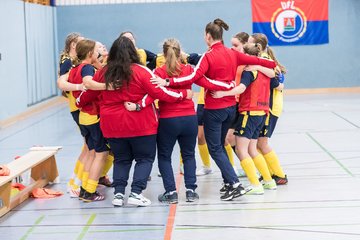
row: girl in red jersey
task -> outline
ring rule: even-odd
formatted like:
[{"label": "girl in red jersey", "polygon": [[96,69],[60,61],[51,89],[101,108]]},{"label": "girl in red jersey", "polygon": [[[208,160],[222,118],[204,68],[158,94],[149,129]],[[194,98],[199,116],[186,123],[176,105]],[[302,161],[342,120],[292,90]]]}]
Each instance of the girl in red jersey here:
[{"label": "girl in red jersey", "polygon": [[[79,120],[81,132],[86,141],[87,145],[92,156],[86,161],[83,174],[83,180],[79,198],[86,202],[97,201],[105,200],[105,197],[96,191],[99,178],[104,166],[105,160],[108,154],[108,149],[104,138],[100,129],[98,111],[95,101],[81,107],[80,111]],[[81,83],[86,80],[91,81],[95,73],[95,69],[93,65],[91,65],[97,61],[98,54],[95,41],[87,39],[79,42],[76,48],[77,56],[81,64],[72,69],[69,76],[69,81],[73,83]],[[83,93],[79,91],[73,91],[73,95],[76,99]]]},{"label": "girl in red jersey", "polygon": [[234,97],[226,97],[219,99],[213,98],[208,90],[217,90],[211,89],[205,86],[206,82],[214,82],[215,79],[220,83],[218,87],[224,89],[231,89],[234,85],[236,70],[239,65],[252,64],[258,64],[270,67],[276,67],[274,62],[243,54],[237,51],[228,48],[223,45],[223,29],[228,30],[228,25],[220,19],[217,19],[212,22],[208,23],[205,28],[205,40],[210,49],[203,54],[192,75],[184,77],[164,79],[158,78],[152,80],[153,83],[163,86],[177,86],[194,82],[200,86],[204,86],[205,90],[204,130],[206,140],[210,154],[220,169],[223,177],[224,185],[220,190],[221,200],[228,201],[238,197],[246,192],[241,185],[230,163],[224,147],[225,138],[230,125],[235,115],[236,102]]},{"label": "girl in red jersey", "polygon": [[[276,189],[276,183],[271,177],[265,161],[261,154],[258,153],[257,148],[257,141],[260,131],[264,124],[269,108],[269,100],[270,78],[275,76],[275,72],[271,69],[264,68],[260,71],[245,71],[242,73],[240,85],[229,91],[220,91],[212,93],[214,98],[220,98],[240,94],[238,110],[239,114],[234,133],[236,137],[236,152],[241,162],[241,164],[252,186],[248,190],[248,194],[264,194],[264,189]],[[256,45],[247,44],[244,48],[244,52],[254,55],[260,55],[260,48]],[[256,167],[264,177],[264,187],[258,180],[256,172]]]},{"label": "girl in red jersey", "polygon": [[[186,189],[186,201],[191,202],[196,201],[199,197],[195,190],[197,188],[196,181],[196,170],[195,149],[197,133],[197,118],[195,113],[193,100],[189,99],[175,104],[159,100],[159,109],[160,115],[157,139],[158,157],[158,163],[165,190],[165,193],[158,196],[159,202],[174,203],[178,203],[178,196],[176,190],[176,186],[171,161],[171,157],[174,146],[177,140],[179,143],[184,166],[184,177]],[[179,42],[175,39],[167,39],[163,45],[163,53],[165,57],[165,65],[155,69],[154,74],[162,78],[173,77],[179,77],[191,74],[194,71],[190,65],[185,65],[181,63],[181,51]],[[191,89],[191,82],[187,86],[182,86],[187,89]]]},{"label": "girl in red jersey", "polygon": [[113,44],[109,52],[108,63],[106,67],[96,73],[94,80],[106,83],[107,88],[111,87],[114,91],[102,91],[100,105],[100,123],[103,134],[107,139],[114,154],[115,158],[114,162],[113,185],[115,189],[113,203],[116,207],[124,205],[124,196],[131,166],[134,159],[136,161],[128,204],[139,206],[148,206],[152,202],[141,194],[146,187],[148,178],[154,161],[156,149],[156,137],[158,125],[158,118],[153,105],[150,107],[146,107],[138,111],[131,112],[127,110],[124,105],[125,102],[138,102],[148,93],[152,98],[172,102],[176,102],[181,101],[187,97],[192,98],[192,91],[188,89],[176,90],[170,90],[163,87],[157,88],[150,83],[150,78],[154,77],[153,73],[148,69],[140,64],[139,57],[133,44],[127,37],[119,37]]}]

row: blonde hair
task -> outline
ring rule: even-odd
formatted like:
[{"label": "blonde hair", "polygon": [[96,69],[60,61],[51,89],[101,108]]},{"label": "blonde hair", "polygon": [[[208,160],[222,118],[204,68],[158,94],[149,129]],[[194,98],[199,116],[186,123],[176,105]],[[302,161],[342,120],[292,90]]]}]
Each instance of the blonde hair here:
[{"label": "blonde hair", "polygon": [[166,60],[165,62],[167,74],[170,76],[175,76],[179,75],[181,71],[180,64],[181,51],[180,44],[178,40],[173,38],[172,38],[165,40],[165,41],[163,45],[163,50],[164,56]]},{"label": "blonde hair", "polygon": [[80,36],[81,38],[81,34],[79,33],[74,32],[67,35],[65,42],[65,45],[63,50],[60,55],[60,59],[63,59],[65,57],[69,57],[70,59],[70,56],[69,56],[71,44],[74,42],[77,43],[79,39]]}]

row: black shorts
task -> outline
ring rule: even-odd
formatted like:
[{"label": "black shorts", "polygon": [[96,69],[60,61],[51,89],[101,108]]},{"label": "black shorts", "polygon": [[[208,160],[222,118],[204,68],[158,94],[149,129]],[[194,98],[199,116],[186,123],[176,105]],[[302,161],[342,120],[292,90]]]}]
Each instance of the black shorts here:
[{"label": "black shorts", "polygon": [[204,124],[204,118],[203,120],[204,112],[204,104],[198,104],[197,107],[197,114],[198,122],[198,126],[203,126]]},{"label": "black shorts", "polygon": [[276,125],[278,118],[278,117],[273,115],[270,112],[265,121],[265,123],[263,127],[260,132],[260,137],[265,137],[270,138],[272,135],[276,126]]},{"label": "black shorts", "polygon": [[249,139],[258,139],[260,132],[264,125],[266,117],[266,115],[260,116],[255,116],[239,114],[238,120],[236,125],[235,128],[234,135],[248,138]]},{"label": "black shorts", "polygon": [[233,120],[230,126],[230,129],[235,129],[239,116],[240,115],[238,109],[239,104],[237,101],[236,106],[236,112]]},{"label": "black shorts", "polygon": [[89,150],[95,150],[95,152],[102,152],[107,151],[109,150],[106,144],[107,143],[101,131],[99,122],[91,125],[80,125],[80,128],[82,136],[84,137]]},{"label": "black shorts", "polygon": [[79,120],[79,117],[80,111],[78,110],[71,112],[71,114],[73,118],[73,119],[80,128]]}]

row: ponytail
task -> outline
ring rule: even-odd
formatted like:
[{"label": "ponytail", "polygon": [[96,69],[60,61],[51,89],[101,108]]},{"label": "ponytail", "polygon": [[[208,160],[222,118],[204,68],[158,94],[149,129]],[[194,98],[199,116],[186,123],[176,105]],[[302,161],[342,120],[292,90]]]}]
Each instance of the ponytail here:
[{"label": "ponytail", "polygon": [[211,22],[206,25],[205,32],[210,34],[214,41],[215,40],[222,40],[223,38],[223,29],[225,29],[227,31],[229,28],[229,26],[221,19],[218,18]]},{"label": "ponytail", "polygon": [[266,51],[269,56],[276,64],[280,69],[281,71],[281,73],[285,74],[287,71],[285,67],[278,61],[276,57],[273,49],[269,47],[268,46]]},{"label": "ponytail", "polygon": [[163,52],[166,60],[165,62],[167,74],[170,76],[176,76],[181,72],[180,65],[179,60],[180,62],[181,52],[180,45],[177,39],[168,39],[164,42],[163,47]]}]

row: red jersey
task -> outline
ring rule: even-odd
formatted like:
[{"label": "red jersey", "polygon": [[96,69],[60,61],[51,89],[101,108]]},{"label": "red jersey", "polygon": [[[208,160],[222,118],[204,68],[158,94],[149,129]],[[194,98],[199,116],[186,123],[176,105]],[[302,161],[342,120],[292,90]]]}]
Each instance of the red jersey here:
[{"label": "red jersey", "polygon": [[[83,83],[82,70],[82,68],[89,64],[82,63],[75,67],[70,70],[68,81],[71,83],[75,84],[79,84]],[[87,113],[91,115],[98,115],[99,111],[97,102],[95,100],[91,102],[87,102],[85,106],[85,104],[79,105],[77,102],[76,105],[77,107],[81,108],[80,110],[85,113]],[[76,99],[84,93],[81,91],[72,91],[72,94],[74,97]],[[88,94],[91,92],[95,92],[93,91],[89,90]]]},{"label": "red jersey", "polygon": [[[171,103],[164,101],[159,100],[159,106],[160,118],[169,118],[182,116],[186,116],[195,115],[196,113],[195,114],[194,102],[190,99],[186,99],[183,101],[175,103]],[[189,65],[180,64],[180,69],[181,67],[181,72],[178,76],[180,77],[189,75],[193,72],[193,68]],[[166,65],[163,65],[163,66],[155,69],[154,74],[164,79],[169,77],[168,73],[166,71]],[[188,82],[188,84],[182,86],[182,88],[187,89],[191,89],[191,82]]]},{"label": "red jersey", "polygon": [[[109,90],[102,91],[100,106],[100,126],[105,138],[122,138],[142,136],[157,134],[158,122],[157,114],[154,105],[141,109],[141,111],[128,111],[124,106],[124,102],[139,102],[148,93],[152,98],[175,103],[183,100],[187,95],[186,89],[178,90],[170,90],[163,87],[157,88],[150,81],[151,78],[155,76],[149,69],[138,64],[134,64],[131,66],[132,74],[129,84],[113,91]],[[99,71],[94,78],[101,78],[95,81],[104,82],[104,74],[107,68],[106,67]]]},{"label": "red jersey", "polygon": [[267,113],[269,112],[270,87],[270,78],[265,75],[259,71],[258,72],[257,77],[246,89],[240,96],[239,103],[239,109],[238,107],[239,112],[248,111],[263,111]]},{"label": "red jersey", "polygon": [[170,78],[170,86],[177,85],[181,85],[187,81],[194,82],[199,85],[204,87],[206,93],[205,96],[205,109],[220,109],[232,106],[236,104],[234,96],[229,96],[221,98],[213,98],[208,90],[229,90],[235,86],[234,82],[238,65],[259,65],[270,68],[274,68],[276,65],[273,61],[259,58],[254,56],[249,56],[232,49],[225,47],[220,41],[211,46],[209,50],[204,54],[202,56],[192,74],[186,77]]}]

